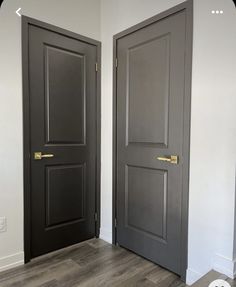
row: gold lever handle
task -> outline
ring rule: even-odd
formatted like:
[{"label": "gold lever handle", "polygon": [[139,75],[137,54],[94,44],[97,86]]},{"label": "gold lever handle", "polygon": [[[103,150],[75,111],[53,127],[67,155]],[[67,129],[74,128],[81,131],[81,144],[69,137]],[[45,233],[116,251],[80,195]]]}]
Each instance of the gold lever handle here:
[{"label": "gold lever handle", "polygon": [[162,161],[170,162],[170,163],[174,164],[178,164],[179,159],[178,156],[174,155],[169,156],[171,157],[157,157],[157,160]]},{"label": "gold lever handle", "polygon": [[42,152],[35,152],[34,155],[34,159],[37,160],[41,160],[43,158],[51,158],[55,156],[52,154],[42,154]]}]

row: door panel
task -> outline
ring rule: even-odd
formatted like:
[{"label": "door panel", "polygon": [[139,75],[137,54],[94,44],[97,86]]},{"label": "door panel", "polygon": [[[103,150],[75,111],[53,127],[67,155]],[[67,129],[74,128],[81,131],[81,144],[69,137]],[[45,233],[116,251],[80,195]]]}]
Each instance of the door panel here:
[{"label": "door panel", "polygon": [[[31,244],[33,257],[91,238],[95,236],[95,216],[96,168],[96,97],[97,77],[95,67],[97,59],[97,46],[56,32],[29,24],[29,66],[30,112],[31,170],[31,215],[32,219],[31,230]],[[44,155],[52,155],[39,160],[34,158],[34,152],[40,152]]]},{"label": "door panel", "polygon": [[47,221],[46,227],[50,227],[67,222],[78,220],[85,220],[84,215],[85,205],[84,201],[85,189],[85,165],[84,164],[80,165],[51,166],[46,167],[46,212],[46,223]]},{"label": "door panel", "polygon": [[[185,11],[181,11],[121,37],[117,39],[117,56],[118,60],[117,75],[117,243],[179,274],[181,273],[181,217],[183,162],[184,106],[185,71],[186,21]],[[168,157],[172,155],[178,155],[178,164],[174,164],[167,161],[158,160],[157,157]]]},{"label": "door panel", "polygon": [[[85,144],[85,85],[85,56],[77,53],[68,52],[61,49],[46,46],[46,55],[45,60],[46,88],[47,130],[46,129],[47,137],[47,143],[54,144],[63,144],[70,143]],[[77,129],[74,128],[74,123],[77,123]]]},{"label": "door panel", "polygon": [[[150,144],[167,145],[168,114],[169,74],[169,35],[165,35],[165,36],[142,43],[129,48],[127,52],[127,78],[128,92],[127,97],[128,129],[128,143]],[[155,130],[149,127],[155,124]],[[157,98],[155,95],[161,95]],[[155,53],[155,58],[152,57]]]},{"label": "door panel", "polygon": [[[126,226],[144,234],[149,237],[154,237],[160,240],[166,240],[166,209],[167,189],[166,191],[167,183],[167,173],[166,171],[148,168],[131,166],[126,166],[126,187],[125,191],[126,195],[125,202],[126,206],[125,215]],[[151,221],[150,218],[155,218],[155,221]]]}]

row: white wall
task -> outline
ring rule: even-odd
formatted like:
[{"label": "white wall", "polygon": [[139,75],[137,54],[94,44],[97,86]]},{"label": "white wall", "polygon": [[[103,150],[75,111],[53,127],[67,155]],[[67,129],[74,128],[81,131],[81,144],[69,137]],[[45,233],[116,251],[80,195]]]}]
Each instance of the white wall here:
[{"label": "white wall", "polygon": [[0,150],[0,216],[7,216],[7,232],[0,234],[0,271],[7,268],[9,264],[13,266],[23,262],[23,156],[22,133],[22,94],[21,39],[21,18],[14,12],[20,7],[22,8],[21,13],[28,16],[50,23],[95,39],[100,40],[100,0],[72,0],[68,1],[62,0],[5,0],[0,10],[0,116],[0,133],[1,137]]},{"label": "white wall", "polygon": [[[235,111],[236,103],[236,11],[232,0],[209,0],[205,1],[195,1],[194,39],[193,60],[192,93],[191,153],[190,180],[190,204],[189,227],[189,275],[194,277],[194,270],[201,274],[212,268],[233,277],[234,268],[233,247],[234,225],[235,187],[236,132],[236,115]],[[224,10],[224,14],[220,16],[209,14],[212,9]]]},{"label": "white wall", "polygon": [[[194,0],[194,32],[193,55],[192,100],[191,147],[190,180],[189,227],[189,262],[187,276],[188,283],[191,283],[213,268],[226,274],[232,276],[234,268],[233,249],[235,178],[236,138],[236,53],[236,12],[232,0]],[[112,36],[117,33],[145,19],[182,2],[181,0],[101,0],[102,5],[101,9],[102,41],[103,45],[102,52],[103,63],[102,68],[102,216],[101,236],[111,242],[112,212],[112,100]],[[213,9],[225,10],[223,15],[211,15]]]}]

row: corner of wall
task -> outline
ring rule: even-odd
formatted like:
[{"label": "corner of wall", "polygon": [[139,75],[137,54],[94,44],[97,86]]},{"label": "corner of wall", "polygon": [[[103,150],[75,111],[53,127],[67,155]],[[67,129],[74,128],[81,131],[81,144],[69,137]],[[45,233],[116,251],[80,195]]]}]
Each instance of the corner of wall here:
[{"label": "corner of wall", "polygon": [[192,269],[188,268],[187,270],[186,277],[186,283],[187,285],[191,285],[195,283],[197,281],[202,277],[205,275],[203,274],[202,274]]},{"label": "corner of wall", "polygon": [[105,228],[101,228],[100,233],[100,238],[107,242],[112,244],[112,233],[110,229]]},{"label": "corner of wall", "polygon": [[214,270],[227,276],[232,279],[236,278],[236,259],[231,259],[223,256],[219,254],[215,254],[214,260],[212,265]]}]

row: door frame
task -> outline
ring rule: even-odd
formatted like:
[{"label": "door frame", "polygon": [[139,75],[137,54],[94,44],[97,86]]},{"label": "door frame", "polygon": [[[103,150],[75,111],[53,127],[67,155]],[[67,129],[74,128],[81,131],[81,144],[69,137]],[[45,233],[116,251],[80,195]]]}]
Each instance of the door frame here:
[{"label": "door frame", "polygon": [[101,133],[101,60],[101,43],[95,40],[78,34],[58,27],[32,18],[22,15],[21,30],[22,28],[22,64],[23,98],[23,156],[24,200],[24,259],[25,263],[29,262],[32,257],[31,254],[31,191],[31,146],[30,141],[31,137],[30,128],[30,103],[29,80],[29,26],[31,25],[51,31],[95,46],[97,50],[96,97],[96,173],[95,204],[95,211],[97,214],[97,218],[95,228],[96,237],[99,237],[100,227],[100,167]]},{"label": "door frame", "polygon": [[185,90],[184,99],[184,118],[183,123],[184,127],[183,146],[183,161],[182,194],[182,204],[181,208],[182,212],[181,219],[181,275],[181,279],[186,282],[186,275],[188,260],[187,262],[188,250],[188,217],[189,195],[189,170],[190,148],[190,131],[191,109],[191,90],[192,68],[192,52],[193,30],[193,0],[188,0],[140,23],[131,27],[113,36],[113,216],[112,239],[113,244],[117,244],[116,220],[118,207],[117,204],[117,42],[120,38],[139,30],[149,25],[159,21],[167,17],[175,14],[181,11],[186,11],[186,30],[185,63],[185,83],[184,92]]}]

